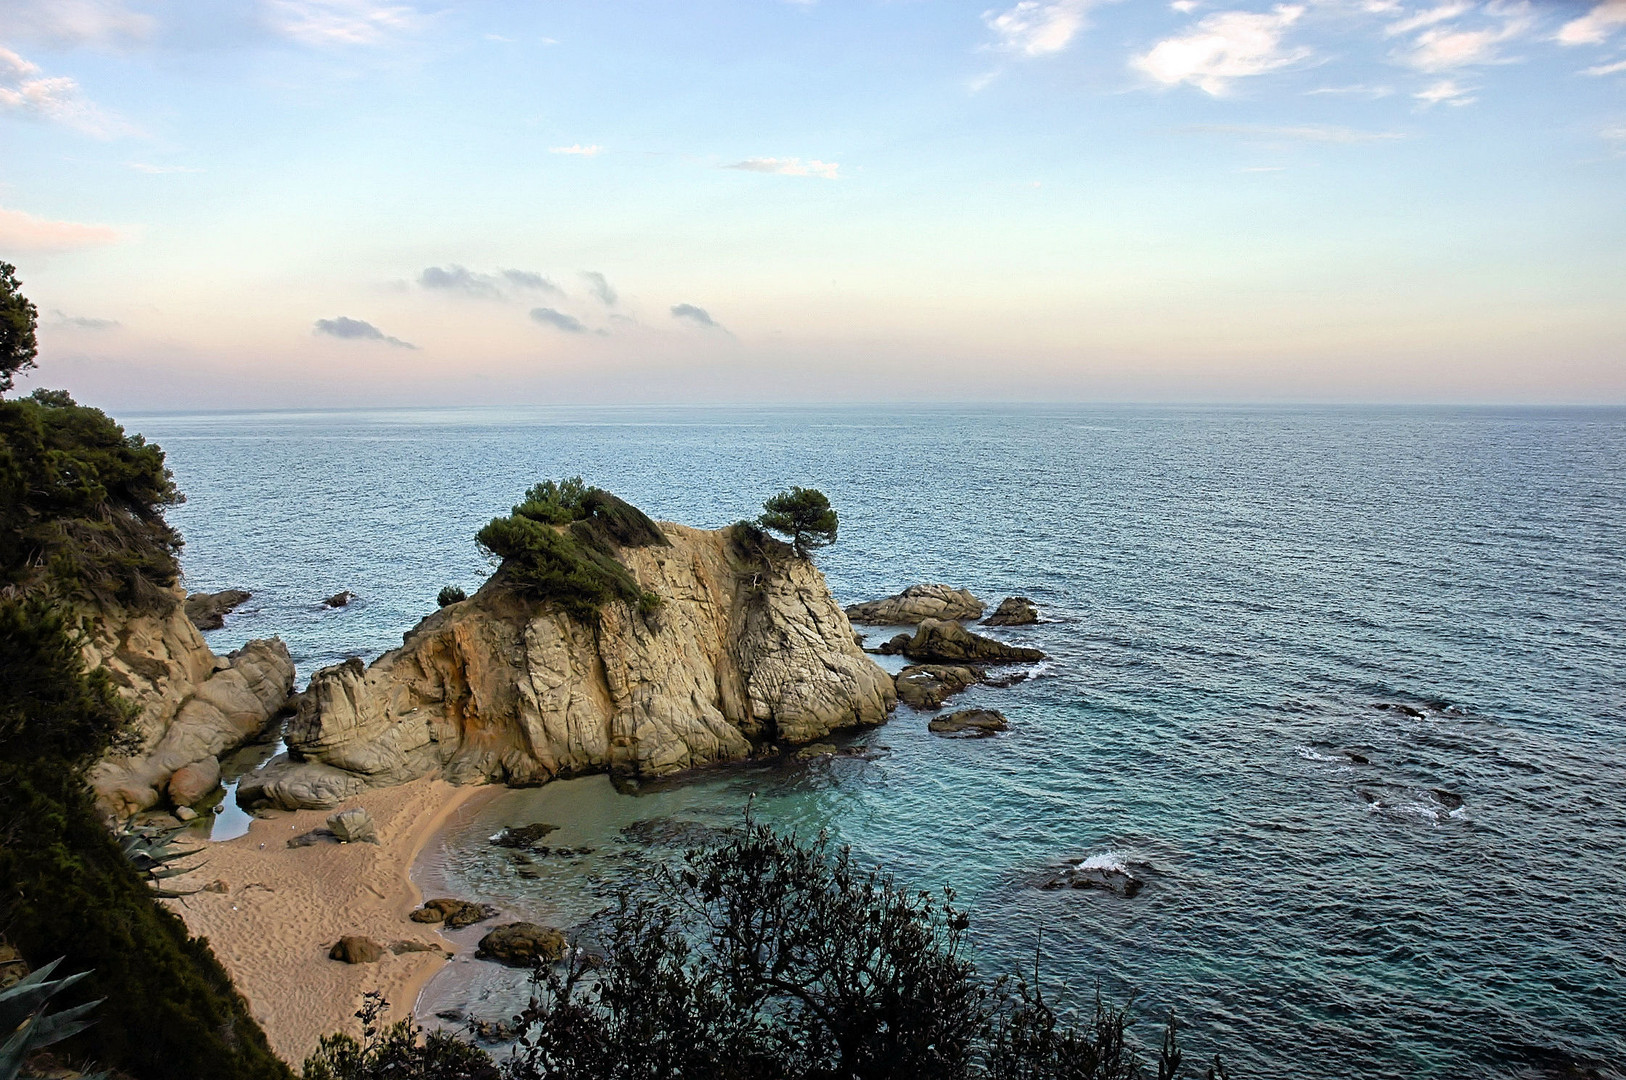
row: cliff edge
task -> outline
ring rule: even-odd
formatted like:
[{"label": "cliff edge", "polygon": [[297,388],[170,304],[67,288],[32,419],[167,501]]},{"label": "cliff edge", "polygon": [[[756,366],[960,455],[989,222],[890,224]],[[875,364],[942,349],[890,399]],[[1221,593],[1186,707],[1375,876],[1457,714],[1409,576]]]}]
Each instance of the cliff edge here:
[{"label": "cliff edge", "polygon": [[762,744],[811,742],[836,731],[882,723],[897,702],[892,680],[856,646],[850,624],[813,563],[741,526],[711,531],[660,522],[664,543],[614,548],[614,559],[657,603],[605,602],[593,618],[528,592],[504,566],[475,596],[432,614],[406,635],[403,645],[366,667],[354,660],[316,672],[285,732],[289,752],[241,781],[238,799],[295,808],[324,808],[370,787],[402,783],[438,769],[455,782],[539,783],[558,777],[606,771],[629,777],[654,777],[709,763],[742,759]]}]

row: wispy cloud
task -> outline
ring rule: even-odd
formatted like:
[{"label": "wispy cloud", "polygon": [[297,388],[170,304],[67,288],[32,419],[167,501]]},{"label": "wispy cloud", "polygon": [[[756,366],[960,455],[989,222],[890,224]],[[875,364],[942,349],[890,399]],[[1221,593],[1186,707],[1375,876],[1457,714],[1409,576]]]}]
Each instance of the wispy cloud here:
[{"label": "wispy cloud", "polygon": [[121,0],[3,0],[0,4],[0,22],[8,39],[39,41],[57,49],[82,48],[119,48],[141,43],[151,38],[157,21],[150,15],[132,10]]},{"label": "wispy cloud", "polygon": [[587,281],[591,292],[596,297],[606,306],[614,306],[618,300],[618,294],[602,273],[591,271],[583,271],[581,276]]},{"label": "wispy cloud", "polygon": [[998,39],[997,48],[1028,56],[1038,56],[1056,53],[1065,49],[1079,32],[1088,25],[1087,12],[1100,0],[1023,0],[1005,11],[989,10],[983,14],[983,21]]},{"label": "wispy cloud", "polygon": [[343,316],[330,319],[320,319],[315,322],[313,333],[346,340],[379,341],[392,346],[409,349],[418,349],[415,345],[384,333],[374,325],[368,322]]},{"label": "wispy cloud", "polygon": [[1180,130],[1190,133],[1228,135],[1252,140],[1317,142],[1322,143],[1353,144],[1404,139],[1405,135],[1395,132],[1367,131],[1334,125],[1320,125],[1316,124],[1281,126],[1241,124],[1208,124],[1188,126]]},{"label": "wispy cloud", "polygon": [[722,329],[721,325],[704,309],[688,303],[679,303],[670,309],[672,316],[677,319],[689,321],[698,326],[710,329]]},{"label": "wispy cloud", "polygon": [[111,119],[82,97],[77,81],[67,76],[45,76],[40,67],[10,49],[0,46],[0,112],[60,123],[97,137],[107,138],[127,132],[125,125]]},{"label": "wispy cloud", "polygon": [[596,156],[605,150],[601,145],[594,144],[590,145],[573,144],[569,146],[554,147],[550,148],[549,153],[591,157]]},{"label": "wispy cloud", "polygon": [[1403,63],[1425,73],[1438,74],[1473,65],[1481,65],[1501,62],[1500,46],[1524,35],[1535,24],[1527,5],[1522,4],[1499,9],[1494,4],[1485,9],[1499,17],[1494,25],[1472,29],[1464,29],[1456,25],[1435,24],[1415,37],[1411,50],[1397,57]]},{"label": "wispy cloud", "polygon": [[1456,106],[1464,106],[1474,103],[1477,99],[1472,88],[1465,87],[1452,79],[1442,79],[1430,84],[1412,95],[1426,106],[1445,104]]},{"label": "wispy cloud", "polygon": [[814,159],[805,160],[794,157],[784,158],[750,158],[723,167],[734,170],[801,177],[818,177],[831,180],[840,180],[839,163],[825,162]]},{"label": "wispy cloud", "polygon": [[1557,41],[1566,45],[1602,44],[1617,30],[1626,25],[1626,0],[1603,0],[1588,13],[1564,24],[1556,36]]},{"label": "wispy cloud", "polygon": [[534,272],[516,269],[504,269],[501,274],[509,283],[518,288],[548,292],[563,295],[563,290],[542,274]]},{"label": "wispy cloud", "polygon": [[153,175],[202,173],[206,170],[199,168],[176,165],[159,165],[137,162],[128,162],[127,167],[135,171]]},{"label": "wispy cloud", "polygon": [[422,14],[411,6],[376,2],[372,0],[261,0],[263,16],[268,26],[277,33],[305,44],[319,46],[377,45],[391,37],[420,29],[424,22]]},{"label": "wispy cloud", "polygon": [[1418,12],[1388,25],[1384,31],[1386,36],[1400,36],[1433,26],[1441,22],[1459,17],[1473,10],[1474,4],[1465,2],[1452,2]]},{"label": "wispy cloud", "polygon": [[577,334],[585,333],[587,329],[579,319],[556,309],[547,307],[538,307],[530,310],[530,318],[539,323],[568,333]]},{"label": "wispy cloud", "polygon": [[1393,87],[1382,85],[1354,84],[1349,86],[1331,87],[1320,87],[1305,92],[1309,96],[1322,95],[1332,95],[1366,97],[1377,99],[1392,96],[1395,92]]},{"label": "wispy cloud", "polygon": [[1202,19],[1190,32],[1158,42],[1150,51],[1133,59],[1132,65],[1159,83],[1169,86],[1188,83],[1216,97],[1226,92],[1234,80],[1269,73],[1305,60],[1312,54],[1309,48],[1284,46],[1283,39],[1288,29],[1301,18],[1306,9],[1301,5],[1278,5],[1269,13],[1234,11],[1215,14]]},{"label": "wispy cloud", "polygon": [[1590,67],[1582,70],[1582,74],[1591,76],[1600,77],[1623,73],[1626,73],[1626,59],[1616,62]]},{"label": "wispy cloud", "polygon": [[77,316],[71,316],[60,310],[54,310],[55,325],[69,328],[96,331],[103,331],[117,328],[121,326],[120,322],[116,320]]},{"label": "wispy cloud", "polygon": [[110,226],[43,219],[21,211],[0,208],[0,250],[47,253],[69,251],[114,244],[123,239],[118,231]]},{"label": "wispy cloud", "polygon": [[502,296],[496,276],[474,272],[460,265],[452,264],[445,267],[433,266],[424,269],[417,278],[421,287],[432,290],[459,293],[480,298],[495,299]]}]

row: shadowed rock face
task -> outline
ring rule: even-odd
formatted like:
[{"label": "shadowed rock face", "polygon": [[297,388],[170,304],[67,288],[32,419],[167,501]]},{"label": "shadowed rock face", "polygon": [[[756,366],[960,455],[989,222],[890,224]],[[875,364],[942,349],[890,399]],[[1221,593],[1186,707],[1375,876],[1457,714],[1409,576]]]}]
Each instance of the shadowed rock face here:
[{"label": "shadowed rock face", "polygon": [[993,614],[983,621],[986,626],[1011,626],[1030,625],[1039,622],[1037,609],[1033,601],[1025,597],[1007,597],[999,605]]},{"label": "shadowed rock face", "polygon": [[215,593],[193,593],[185,599],[185,614],[199,630],[221,629],[224,625],[224,616],[253,597],[249,592],[234,589]]},{"label": "shadowed rock face", "polygon": [[[94,612],[92,636],[85,649],[87,666],[101,666],[139,711],[133,726],[140,748],[130,757],[109,757],[95,767],[89,778],[101,806],[120,818],[153,807],[170,793],[178,805],[201,798],[219,778],[217,759],[262,732],[290,695],[295,670],[285,645],[277,638],[253,641],[224,658],[210,651],[187,613],[178,589],[172,606],[166,611],[134,614],[117,609]],[[171,781],[179,773],[182,779],[170,790]]]},{"label": "shadowed rock face", "polygon": [[646,617],[627,604],[608,603],[592,625],[510,589],[501,572],[469,600],[430,615],[395,649],[366,669],[356,660],[317,672],[285,732],[290,753],[241,781],[238,798],[290,807],[325,807],[369,787],[401,783],[438,769],[457,782],[539,783],[557,777],[607,770],[644,778],[746,756],[761,742],[809,743],[840,729],[882,723],[897,701],[891,679],[854,644],[850,625],[812,563],[783,556],[766,561],[735,546],[730,530],[706,531],[662,523],[671,546],[625,548],[618,556],[640,585],[663,598],[659,610]]},{"label": "shadowed rock face", "polygon": [[926,619],[976,619],[982,616],[984,604],[965,589],[958,589],[942,584],[912,585],[896,596],[849,606],[845,612],[851,622],[879,625],[916,625]]},{"label": "shadowed rock face", "polygon": [[922,622],[913,636],[900,634],[882,645],[877,651],[883,654],[901,654],[921,664],[936,665],[975,664],[993,664],[1038,661],[1046,657],[1039,649],[1009,646],[991,638],[969,632],[956,621],[928,619]]}]

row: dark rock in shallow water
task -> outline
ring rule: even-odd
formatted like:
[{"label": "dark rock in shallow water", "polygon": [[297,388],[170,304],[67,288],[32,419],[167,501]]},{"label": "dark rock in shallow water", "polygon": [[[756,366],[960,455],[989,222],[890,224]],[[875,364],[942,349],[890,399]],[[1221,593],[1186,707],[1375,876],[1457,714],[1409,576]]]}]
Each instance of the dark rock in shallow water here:
[{"label": "dark rock in shallow water", "polygon": [[1401,703],[1394,703],[1387,702],[1376,704],[1374,707],[1380,710],[1393,711],[1412,718],[1426,718],[1427,712],[1422,709]]},{"label": "dark rock in shallow water", "polygon": [[1038,649],[1009,646],[991,638],[971,633],[957,622],[929,619],[922,622],[913,637],[902,643],[896,637],[888,645],[898,645],[902,654],[917,662],[938,664],[1030,662],[1045,659],[1045,654]]},{"label": "dark rock in shallow water", "polygon": [[483,937],[479,943],[476,956],[515,967],[530,967],[540,960],[551,963],[564,957],[567,946],[566,938],[558,930],[527,922],[517,922],[497,927]]},{"label": "dark rock in shallow water", "polygon": [[920,584],[910,586],[894,596],[849,606],[844,611],[851,622],[881,625],[915,625],[928,618],[945,619],[977,619],[983,614],[983,603],[966,590],[939,584]]},{"label": "dark rock in shallow water", "polygon": [[413,940],[397,940],[391,944],[390,951],[397,955],[425,952],[437,952],[445,954],[445,950],[437,944]]},{"label": "dark rock in shallow water", "polygon": [[975,668],[963,665],[912,665],[905,668],[895,676],[895,687],[900,701],[918,709],[935,709],[940,707],[946,698],[982,681],[983,673]]},{"label": "dark rock in shallow water", "polygon": [[356,595],[348,591],[342,591],[323,600],[323,604],[331,608],[346,607]]},{"label": "dark rock in shallow water", "polygon": [[928,725],[928,730],[937,734],[953,737],[983,738],[1008,729],[1008,723],[1005,717],[997,711],[981,709],[968,709],[954,712],[931,720]]},{"label": "dark rock in shallow water", "polygon": [[902,654],[914,636],[907,633],[900,633],[877,647],[874,651],[881,655],[895,655]]},{"label": "dark rock in shallow water", "polygon": [[1364,765],[1370,763],[1368,758],[1361,754],[1355,752],[1345,751],[1345,756],[1349,759],[1351,763]]},{"label": "dark rock in shallow water", "polygon": [[531,847],[552,832],[557,831],[558,826],[545,823],[535,823],[525,826],[507,827],[500,833],[490,839],[491,844],[501,847],[518,849]]},{"label": "dark rock in shallow water", "polygon": [[725,841],[729,835],[729,830],[689,820],[657,818],[651,818],[636,822],[621,829],[619,834],[625,839],[642,845],[678,848],[707,848]]},{"label": "dark rock in shallow water", "polygon": [[193,593],[185,600],[184,611],[188,619],[200,630],[221,629],[224,625],[224,616],[251,598],[252,594],[244,590],[230,589],[215,593]]},{"label": "dark rock in shallow water", "polygon": [[1037,609],[1033,601],[1025,597],[1008,597],[1000,603],[995,612],[983,621],[986,626],[1015,626],[1036,624],[1039,620]]},{"label": "dark rock in shallow water", "polygon": [[409,914],[412,921],[423,923],[443,923],[450,929],[460,929],[496,916],[499,910],[492,906],[450,898],[436,898],[425,902],[423,906]]},{"label": "dark rock in shallow water", "polygon": [[1095,889],[1110,892],[1123,898],[1133,898],[1144,888],[1145,882],[1131,873],[1125,868],[1114,865],[1097,866],[1089,865],[1090,860],[1081,863],[1058,868],[1048,872],[1038,884],[1038,888],[1045,890],[1074,889],[1084,890]]}]

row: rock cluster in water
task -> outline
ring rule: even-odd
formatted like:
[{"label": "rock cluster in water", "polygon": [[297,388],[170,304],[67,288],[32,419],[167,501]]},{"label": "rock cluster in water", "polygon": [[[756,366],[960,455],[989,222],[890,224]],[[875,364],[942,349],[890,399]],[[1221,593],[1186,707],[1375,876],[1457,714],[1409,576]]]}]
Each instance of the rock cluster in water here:
[{"label": "rock cluster in water", "polygon": [[1037,649],[1007,645],[992,638],[972,633],[956,621],[925,619],[913,635],[899,634],[878,648],[877,652],[887,655],[900,654],[921,664],[953,665],[958,664],[991,664],[1038,661],[1045,658],[1045,654]]},{"label": "rock cluster in water", "polygon": [[195,593],[188,595],[184,603],[186,616],[200,630],[221,629],[224,625],[224,616],[253,597],[245,590],[230,589],[214,593]]},{"label": "rock cluster in water", "polygon": [[983,620],[983,625],[996,626],[1015,626],[1036,624],[1039,620],[1037,608],[1033,601],[1025,597],[1007,597],[998,606],[992,615]]},{"label": "rock cluster in water", "polygon": [[850,622],[877,625],[916,625],[927,619],[973,620],[982,617],[985,605],[968,591],[941,584],[920,584],[910,586],[897,595],[878,600],[852,605],[844,610]]},{"label": "rock cluster in water", "polygon": [[709,531],[662,523],[671,546],[624,548],[618,558],[642,587],[663,601],[651,615],[621,603],[605,604],[596,622],[588,623],[510,587],[500,572],[472,598],[430,615],[406,636],[404,645],[365,667],[357,659],[315,673],[284,733],[290,752],[240,782],[238,801],[293,808],[330,806],[369,787],[400,783],[438,770],[454,781],[542,782],[556,777],[608,771],[631,777],[654,777],[713,762],[743,759],[762,743],[808,743],[840,730],[882,723],[897,701],[892,679],[854,644],[850,625],[812,562],[794,557],[765,557],[736,543],[734,530]]}]

